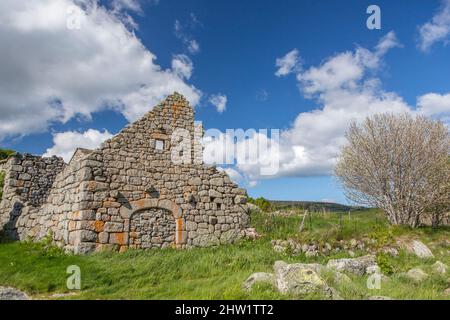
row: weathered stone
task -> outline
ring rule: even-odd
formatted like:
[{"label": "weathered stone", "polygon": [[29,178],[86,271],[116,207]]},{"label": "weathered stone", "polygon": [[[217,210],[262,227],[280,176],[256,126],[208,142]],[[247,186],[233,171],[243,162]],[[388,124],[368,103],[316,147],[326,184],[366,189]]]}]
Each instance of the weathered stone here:
[{"label": "weathered stone", "polygon": [[30,300],[30,297],[25,293],[17,289],[10,287],[4,287],[0,286],[0,300]]},{"label": "weathered stone", "polygon": [[254,240],[260,237],[261,235],[257,233],[256,229],[254,228],[248,228],[243,230],[242,231],[242,235],[246,238],[253,240]]},{"label": "weathered stone", "polygon": [[18,179],[20,180],[24,180],[26,181],[31,180],[32,176],[28,173],[22,173],[20,174]]},{"label": "weathered stone", "polygon": [[422,258],[434,258],[434,256],[430,249],[422,242],[418,240],[411,240],[413,241],[400,242],[400,245],[404,248],[409,252],[415,254],[417,257]]},{"label": "weathered stone", "polygon": [[234,200],[235,203],[238,204],[243,204],[247,203],[247,197],[241,195],[237,195]]},{"label": "weathered stone", "polygon": [[218,186],[220,187],[224,185],[224,181],[223,178],[213,178],[211,179],[210,180],[210,184],[213,186]]},{"label": "weathered stone", "polygon": [[441,274],[446,274],[448,268],[447,265],[446,265],[440,261],[436,261],[432,266],[433,272]]},{"label": "weathered stone", "polygon": [[74,251],[75,254],[86,254],[95,251],[96,247],[96,243],[92,242],[82,242],[75,246]]},{"label": "weathered stone", "polygon": [[222,194],[215,190],[211,189],[209,191],[209,196],[211,197],[218,198],[222,198]]},{"label": "weathered stone", "polygon": [[301,296],[309,294],[319,294],[324,296],[327,298],[337,298],[335,291],[330,288],[325,281],[321,278],[317,272],[317,266],[313,266],[306,264],[292,264],[290,265],[282,261],[277,261],[274,266],[276,281],[278,290],[282,293],[288,293]]},{"label": "weathered stone", "polygon": [[104,231],[109,232],[122,232],[124,228],[123,223],[115,222],[106,222],[104,225]]},{"label": "weathered stone", "polygon": [[232,243],[239,239],[240,237],[239,231],[235,230],[236,229],[232,229],[222,233],[220,237],[220,243],[225,244]]},{"label": "weathered stone", "polygon": [[274,251],[280,253],[282,253],[286,251],[287,249],[287,248],[280,245],[274,245],[273,248]]}]

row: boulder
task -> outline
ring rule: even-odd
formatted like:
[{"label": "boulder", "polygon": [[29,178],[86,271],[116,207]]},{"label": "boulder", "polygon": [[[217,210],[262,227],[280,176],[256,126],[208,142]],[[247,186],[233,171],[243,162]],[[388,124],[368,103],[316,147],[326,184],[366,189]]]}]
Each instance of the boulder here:
[{"label": "boulder", "polygon": [[445,264],[440,261],[436,261],[436,263],[432,265],[432,268],[433,272],[441,274],[445,274],[446,273],[448,268]]},{"label": "boulder", "polygon": [[284,252],[288,249],[287,248],[277,244],[278,245],[274,245],[273,248],[274,251],[280,253]]},{"label": "boulder", "polygon": [[374,255],[367,255],[361,257],[355,258],[333,259],[328,261],[327,267],[341,272],[349,272],[358,275],[364,275],[368,267],[376,266],[376,260]]},{"label": "boulder", "polygon": [[247,228],[243,230],[242,229],[242,233],[243,237],[253,240],[255,240],[260,237],[261,237],[260,233],[259,235],[255,228]]},{"label": "boulder", "polygon": [[410,269],[406,274],[406,276],[414,281],[419,282],[420,282],[426,279],[428,276],[422,269],[418,268],[412,268],[414,269]]},{"label": "boulder", "polygon": [[251,290],[254,284],[259,283],[266,283],[271,285],[276,286],[276,282],[275,275],[271,273],[259,272],[255,273],[254,273],[248,277],[246,281],[243,284],[243,289],[247,291]]},{"label": "boulder", "polygon": [[10,287],[0,287],[0,300],[30,300],[30,297],[25,293],[17,289]]},{"label": "boulder", "polygon": [[378,265],[372,265],[374,266],[370,266],[366,268],[366,273],[369,274],[377,274],[381,273],[380,268],[379,269]]},{"label": "boulder", "polygon": [[430,249],[422,242],[418,240],[411,240],[413,241],[401,242],[400,245],[409,252],[416,255],[417,257],[426,259],[427,258],[434,258],[434,256]]},{"label": "boulder", "polygon": [[300,263],[292,264],[288,264],[282,261],[276,261],[274,267],[277,287],[280,292],[285,294],[287,293],[300,296],[310,294],[319,294],[331,299],[340,299],[336,292],[336,291],[329,287],[325,281],[319,276],[318,271],[324,267],[317,264],[304,264]]},{"label": "boulder", "polygon": [[309,258],[312,257],[317,257],[319,254],[320,253],[316,250],[309,250],[305,252],[305,257]]}]

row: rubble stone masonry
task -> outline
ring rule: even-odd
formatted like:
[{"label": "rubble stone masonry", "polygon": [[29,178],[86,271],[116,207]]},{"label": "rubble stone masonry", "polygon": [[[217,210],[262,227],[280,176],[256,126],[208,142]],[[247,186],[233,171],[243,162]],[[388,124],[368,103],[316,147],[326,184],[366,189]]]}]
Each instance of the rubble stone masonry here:
[{"label": "rubble stone masonry", "polygon": [[[127,126],[122,131],[95,150],[78,149],[68,164],[58,157],[47,158],[16,154],[0,165],[0,169],[6,173],[3,198],[0,204],[0,228],[12,238],[23,240],[28,238],[37,239],[50,235],[57,244],[69,251],[82,254],[105,249],[123,251],[129,248],[141,249],[173,247],[202,247],[234,242],[241,237],[249,222],[246,190],[237,187],[224,172],[202,164],[202,147],[196,137],[203,135],[203,129],[194,123],[194,112],[182,95],[174,93],[136,122]],[[189,162],[173,162],[174,154],[185,160],[185,152],[190,153]]]}]

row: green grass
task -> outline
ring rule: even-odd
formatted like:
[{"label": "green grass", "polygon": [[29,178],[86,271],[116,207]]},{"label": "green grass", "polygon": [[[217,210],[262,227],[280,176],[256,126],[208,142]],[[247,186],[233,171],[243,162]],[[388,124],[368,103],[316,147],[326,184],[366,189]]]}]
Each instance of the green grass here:
[{"label": "green grass", "polygon": [[0,160],[2,160],[6,159],[10,156],[16,153],[14,152],[16,151],[5,149],[0,149]]},{"label": "green grass", "polygon": [[[198,248],[187,250],[176,250],[172,249],[141,251],[130,250],[122,254],[105,252],[86,256],[66,255],[44,243],[30,243],[8,242],[0,244],[0,285],[16,287],[25,291],[37,298],[46,298],[55,293],[70,292],[66,288],[66,268],[70,265],[78,265],[81,269],[81,280],[82,288],[77,295],[65,297],[69,299],[291,299],[295,297],[281,295],[268,286],[258,286],[250,293],[243,291],[241,287],[243,281],[253,272],[272,272],[274,261],[283,260],[289,263],[300,262],[316,262],[325,263],[330,258],[346,256],[343,252],[329,257],[317,257],[308,259],[303,255],[294,256],[273,251],[270,240],[293,238],[303,241],[312,240],[333,242],[342,239],[366,237],[370,234],[381,239],[380,242],[388,242],[398,236],[413,236],[421,239],[432,247],[437,259],[450,266],[448,250],[439,243],[444,239],[450,239],[450,231],[446,229],[435,230],[425,229],[412,230],[389,227],[381,214],[374,209],[351,214],[351,220],[346,213],[341,219],[338,213],[320,214],[313,215],[311,222],[307,221],[304,232],[299,236],[298,229],[301,217],[271,217],[265,214],[253,214],[252,223],[263,236],[256,241],[242,241],[236,244],[211,248]],[[421,260],[402,252],[398,258],[385,257],[383,263],[393,268],[396,272],[388,283],[384,284],[381,290],[367,290],[366,285],[366,277],[353,277],[350,285],[340,285],[333,283],[333,279],[327,279],[330,285],[334,286],[344,299],[363,299],[370,295],[385,295],[401,299],[433,299],[444,298],[441,291],[450,286],[448,276],[433,275],[423,283],[415,284],[397,274],[413,267],[422,267],[427,273],[435,260]],[[312,296],[302,298],[321,298]]]}]

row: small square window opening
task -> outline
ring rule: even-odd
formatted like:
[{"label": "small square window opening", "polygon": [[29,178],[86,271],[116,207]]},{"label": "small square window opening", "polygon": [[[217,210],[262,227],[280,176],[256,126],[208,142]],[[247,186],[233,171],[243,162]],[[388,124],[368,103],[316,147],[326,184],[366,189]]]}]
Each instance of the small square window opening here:
[{"label": "small square window opening", "polygon": [[158,150],[164,150],[164,141],[162,140],[156,140],[155,149]]}]

